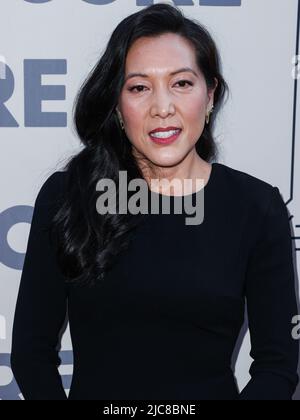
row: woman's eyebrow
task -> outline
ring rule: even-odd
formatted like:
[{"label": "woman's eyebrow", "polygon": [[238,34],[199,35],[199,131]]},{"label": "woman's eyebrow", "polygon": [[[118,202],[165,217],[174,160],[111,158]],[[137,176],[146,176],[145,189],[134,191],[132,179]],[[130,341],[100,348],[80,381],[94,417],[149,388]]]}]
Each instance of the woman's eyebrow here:
[{"label": "woman's eyebrow", "polygon": [[[196,77],[198,77],[197,73],[191,68],[189,67],[185,67],[174,71],[169,74],[170,75],[172,76],[182,72],[189,72],[193,73]],[[140,77],[149,78],[149,75],[145,74],[146,73],[133,72],[131,73],[129,73],[125,79],[125,83],[128,79],[135,77]]]}]

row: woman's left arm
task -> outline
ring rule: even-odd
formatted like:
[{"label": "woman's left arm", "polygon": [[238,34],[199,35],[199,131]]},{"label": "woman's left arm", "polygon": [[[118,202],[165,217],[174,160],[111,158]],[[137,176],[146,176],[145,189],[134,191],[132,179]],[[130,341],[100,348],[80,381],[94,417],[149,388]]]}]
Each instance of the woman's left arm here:
[{"label": "woman's left arm", "polygon": [[251,379],[239,396],[239,400],[291,400],[299,380],[297,369],[299,354],[299,343],[292,336],[292,319],[297,313],[297,301],[296,297],[291,234],[286,206],[277,187],[273,187],[267,214],[264,219],[259,239],[250,258],[246,276],[246,294],[249,328],[251,340],[251,350],[250,355],[254,360],[250,368]]}]

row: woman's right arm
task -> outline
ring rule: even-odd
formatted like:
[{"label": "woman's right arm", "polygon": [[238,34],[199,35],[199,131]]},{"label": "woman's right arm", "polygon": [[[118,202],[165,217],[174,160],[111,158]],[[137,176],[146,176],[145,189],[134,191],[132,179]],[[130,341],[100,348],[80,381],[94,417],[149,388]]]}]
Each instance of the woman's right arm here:
[{"label": "woman's right arm", "polygon": [[62,276],[58,268],[54,254],[54,249],[50,242],[48,229],[50,220],[59,196],[62,191],[64,172],[54,172],[42,186],[35,201],[34,209],[19,290],[14,320],[12,340],[11,367],[16,380],[25,399],[32,400],[63,400],[67,399],[57,367],[60,362],[56,348],[59,338],[59,334],[65,320],[67,304],[67,289]]}]

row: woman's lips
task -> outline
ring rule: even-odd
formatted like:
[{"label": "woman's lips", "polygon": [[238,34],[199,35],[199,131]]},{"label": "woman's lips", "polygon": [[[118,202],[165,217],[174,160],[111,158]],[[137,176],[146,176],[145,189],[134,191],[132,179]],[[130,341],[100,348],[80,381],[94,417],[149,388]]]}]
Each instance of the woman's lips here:
[{"label": "woman's lips", "polygon": [[165,138],[159,138],[152,136],[149,134],[150,139],[155,143],[160,144],[166,145],[174,142],[180,135],[182,131],[181,129],[176,133],[174,134],[169,137]]}]

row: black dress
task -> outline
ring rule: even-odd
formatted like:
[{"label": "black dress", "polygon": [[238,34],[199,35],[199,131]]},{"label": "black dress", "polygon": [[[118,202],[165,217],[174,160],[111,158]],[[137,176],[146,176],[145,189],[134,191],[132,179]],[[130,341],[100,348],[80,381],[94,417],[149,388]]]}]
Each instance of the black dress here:
[{"label": "black dress", "polygon": [[[58,359],[56,348],[59,333],[65,318],[67,303],[74,357],[74,370],[69,399],[125,399],[266,400],[290,400],[297,386],[298,342],[292,338],[292,319],[297,313],[291,234],[286,207],[278,188],[250,175],[220,163],[213,163],[211,176],[204,190],[204,221],[198,225],[186,225],[185,220],[186,214],[151,214],[136,230],[129,248],[120,255],[116,264],[103,283],[92,287],[65,284],[44,228],[48,226],[59,194],[63,194],[66,173],[57,171],[47,179],[37,196],[15,313],[11,361],[13,372],[25,399],[66,399],[57,367]],[[244,318],[246,298],[252,348],[250,354],[254,360],[249,371],[252,378],[244,390],[239,394],[231,366],[232,355]],[[175,200],[182,200],[174,195],[171,199],[171,211]],[[198,193],[192,193],[193,201]]]}]

